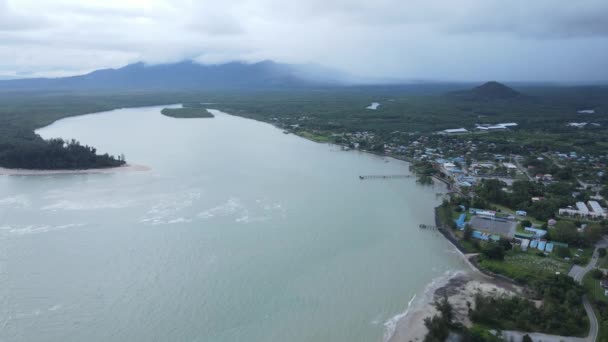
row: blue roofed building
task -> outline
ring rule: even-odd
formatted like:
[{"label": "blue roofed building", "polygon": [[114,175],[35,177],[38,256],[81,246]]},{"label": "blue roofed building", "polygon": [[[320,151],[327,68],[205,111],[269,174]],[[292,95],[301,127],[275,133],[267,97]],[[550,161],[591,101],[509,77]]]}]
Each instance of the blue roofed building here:
[{"label": "blue roofed building", "polygon": [[465,224],[466,214],[464,213],[462,213],[457,220],[455,220],[456,225],[459,230],[464,230],[465,226],[466,222]]}]

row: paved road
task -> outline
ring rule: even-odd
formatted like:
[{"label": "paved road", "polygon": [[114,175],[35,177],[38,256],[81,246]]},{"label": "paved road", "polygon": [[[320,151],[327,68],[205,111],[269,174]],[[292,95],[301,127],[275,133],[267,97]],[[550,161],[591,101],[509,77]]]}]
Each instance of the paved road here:
[{"label": "paved road", "polygon": [[571,269],[568,275],[572,277],[576,282],[581,283],[583,278],[587,272],[593,269],[596,265],[599,257],[597,250],[600,246],[599,245],[606,240],[601,240],[596,246],[596,248],[589,263],[586,266],[582,267],[578,265],[574,265]]},{"label": "paved road", "polygon": [[[590,328],[588,336],[584,338],[570,337],[551,335],[536,333],[528,333],[534,342],[596,342],[599,329],[598,321],[594,311],[586,295],[583,295],[582,300],[586,312],[590,322]],[[595,267],[599,258],[598,248],[604,247],[604,248],[608,246],[608,241],[605,237],[597,243],[590,262],[584,267],[574,265],[570,271],[569,274],[576,282],[581,283],[584,276]],[[503,331],[503,336],[506,341],[512,341],[517,342],[521,341],[523,337],[526,333],[518,331]]]}]

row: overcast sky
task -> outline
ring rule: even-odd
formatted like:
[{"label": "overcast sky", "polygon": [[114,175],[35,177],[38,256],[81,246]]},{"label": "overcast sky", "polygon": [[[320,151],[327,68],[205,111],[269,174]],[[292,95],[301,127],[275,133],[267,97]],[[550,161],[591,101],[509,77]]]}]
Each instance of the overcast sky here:
[{"label": "overcast sky", "polygon": [[432,80],[470,80],[593,81],[608,80],[608,0],[300,0],[0,0],[0,76],[59,76],[77,74],[101,68],[119,67],[132,62],[161,63],[192,59],[204,63],[218,63],[235,60],[254,62],[267,59],[288,63],[316,63],[359,75]]}]

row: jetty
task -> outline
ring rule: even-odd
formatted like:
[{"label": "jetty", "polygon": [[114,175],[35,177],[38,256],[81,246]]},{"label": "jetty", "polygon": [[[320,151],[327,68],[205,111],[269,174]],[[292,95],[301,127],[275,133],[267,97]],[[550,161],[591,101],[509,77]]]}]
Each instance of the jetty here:
[{"label": "jetty", "polygon": [[439,228],[439,227],[431,225],[421,224],[420,223],[419,228],[423,229],[438,230]]},{"label": "jetty", "polygon": [[390,175],[361,175],[358,177],[362,180],[371,179],[393,179],[408,178],[413,177],[413,175],[397,174],[394,174]]}]

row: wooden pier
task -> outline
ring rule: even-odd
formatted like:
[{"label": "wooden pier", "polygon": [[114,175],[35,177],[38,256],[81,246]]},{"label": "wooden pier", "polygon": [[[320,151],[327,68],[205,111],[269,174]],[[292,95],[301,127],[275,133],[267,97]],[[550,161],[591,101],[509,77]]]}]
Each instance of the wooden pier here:
[{"label": "wooden pier", "polygon": [[435,230],[439,229],[438,227],[430,225],[422,224],[421,225],[420,223],[419,228],[424,229],[428,229]]},{"label": "wooden pier", "polygon": [[393,179],[408,178],[413,177],[412,175],[398,174],[394,174],[392,175],[362,175],[358,177],[362,180],[371,179]]}]

